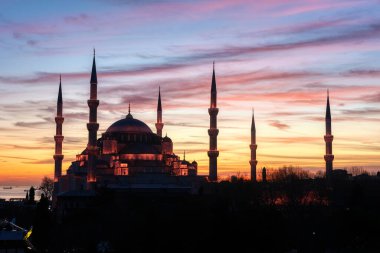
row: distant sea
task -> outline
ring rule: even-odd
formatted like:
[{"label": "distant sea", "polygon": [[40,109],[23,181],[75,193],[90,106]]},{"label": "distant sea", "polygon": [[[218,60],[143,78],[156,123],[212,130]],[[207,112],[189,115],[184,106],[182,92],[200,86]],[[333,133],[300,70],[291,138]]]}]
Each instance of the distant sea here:
[{"label": "distant sea", "polygon": [[[26,196],[26,191],[29,191],[30,187],[31,186],[12,186],[6,185],[8,186],[0,186],[0,199],[4,199],[8,200],[11,198],[25,198]],[[35,200],[39,200],[40,198],[40,192],[41,191],[37,190],[35,192]],[[11,187],[11,189],[8,188]],[[35,189],[37,188],[36,186]]]}]

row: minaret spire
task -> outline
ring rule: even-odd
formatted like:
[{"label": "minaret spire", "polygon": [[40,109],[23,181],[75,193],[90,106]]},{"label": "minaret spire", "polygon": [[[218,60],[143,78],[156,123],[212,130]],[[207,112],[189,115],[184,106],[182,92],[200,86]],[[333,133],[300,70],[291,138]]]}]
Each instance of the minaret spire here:
[{"label": "minaret spire", "polygon": [[162,111],[161,98],[160,91],[160,87],[159,85],[159,89],[158,104],[157,109],[158,111]]},{"label": "minaret spire", "polygon": [[327,97],[326,112],[325,121],[326,133],[324,137],[324,138],[326,145],[326,153],[324,157],[326,164],[326,178],[328,183],[330,183],[332,178],[333,166],[334,155],[332,153],[332,144],[334,136],[332,135],[331,120],[331,115],[329,97],[329,90],[327,90]]},{"label": "minaret spire", "polygon": [[88,158],[87,179],[88,189],[92,189],[93,185],[96,181],[96,162],[98,153],[97,140],[97,132],[99,128],[99,124],[97,122],[97,108],[99,104],[99,100],[97,98],[97,77],[95,57],[95,48],[94,53],[93,60],[91,77],[90,82],[90,98],[87,102],[89,107],[89,123],[87,123],[87,128],[89,133],[88,138],[88,144],[87,146]]},{"label": "minaret spire", "polygon": [[208,153],[209,159],[209,180],[212,181],[216,181],[217,179],[217,157],[219,156],[219,152],[217,149],[217,136],[219,132],[217,128],[217,115],[219,110],[217,107],[217,91],[216,86],[215,69],[215,65],[213,61],[213,72],[212,77],[211,90],[210,107],[208,110],[210,117],[210,128],[208,131],[209,137],[209,149]]},{"label": "minaret spire", "polygon": [[61,75],[60,74],[60,78],[59,89],[57,103],[57,115],[61,115],[62,117],[62,111],[63,107],[62,109],[63,105],[62,96],[61,79]]},{"label": "minaret spire", "polygon": [[61,77],[60,75],[60,80],[59,87],[57,103],[57,114],[55,118],[56,126],[56,135],[54,136],[55,144],[55,153],[53,157],[55,161],[54,180],[53,204],[55,205],[56,198],[56,194],[60,193],[59,192],[59,188],[58,181],[62,174],[62,161],[64,157],[62,153],[62,144],[64,137],[62,134],[62,126],[64,121],[63,112],[62,90],[61,85]]},{"label": "minaret spire", "polygon": [[212,108],[216,108],[217,106],[217,91],[216,86],[215,69],[215,62],[213,62],[213,72],[212,76],[211,93],[211,100],[210,107]]},{"label": "minaret spire", "polygon": [[332,134],[331,133],[331,113],[330,109],[329,94],[329,90],[327,90],[327,97],[326,114],[325,118],[326,120],[326,133]]},{"label": "minaret spire", "polygon": [[162,137],[162,130],[164,125],[162,121],[162,109],[161,100],[160,89],[160,85],[159,87],[158,101],[157,108],[157,121],[155,125],[156,126],[157,134],[158,136]]},{"label": "minaret spire", "polygon": [[97,84],[97,73],[96,69],[95,54],[95,48],[94,51],[93,61],[92,70],[90,83],[92,84],[94,84],[92,83]]},{"label": "minaret spire", "polygon": [[256,167],[258,162],[256,159],[256,152],[257,148],[256,139],[256,132],[254,115],[254,111],[252,108],[252,113],[251,132],[251,142],[250,146],[251,154],[251,158],[250,162],[251,168],[251,180],[252,182],[256,182],[257,181],[256,174]]}]

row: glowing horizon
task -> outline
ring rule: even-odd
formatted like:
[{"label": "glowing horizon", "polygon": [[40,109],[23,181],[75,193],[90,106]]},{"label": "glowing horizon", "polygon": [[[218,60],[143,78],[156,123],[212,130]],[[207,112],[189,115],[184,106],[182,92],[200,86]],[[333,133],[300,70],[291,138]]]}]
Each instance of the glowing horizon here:
[{"label": "glowing horizon", "polygon": [[185,149],[187,160],[198,160],[200,174],[208,174],[208,138],[210,92],[213,60],[215,64],[218,98],[218,148],[220,152],[218,160],[218,173],[223,176],[249,172],[251,112],[254,106],[257,136],[257,168],[275,168],[285,165],[293,165],[314,171],[324,170],[324,144],[326,89],[330,90],[332,121],[334,168],[358,166],[373,171],[380,170],[380,132],[378,126],[380,122],[380,25],[379,21],[380,7],[373,1],[295,1],[291,3],[278,0],[262,3],[240,0],[201,1],[189,0],[179,2],[169,0],[121,1],[85,0],[62,3],[29,3],[22,1],[1,1],[0,6],[0,118],[0,184],[12,185],[37,184],[44,175],[52,177],[54,170],[54,145],[56,101],[58,93],[59,75],[62,74],[63,105],[63,136],[63,173],[87,144],[88,99],[89,95],[93,47],[95,47],[98,77],[98,122],[100,126],[98,137],[113,123],[127,114],[130,100],[132,116],[143,121],[155,132],[156,111],[158,91],[160,85],[163,111],[164,132],[173,140],[175,154],[181,155]]}]

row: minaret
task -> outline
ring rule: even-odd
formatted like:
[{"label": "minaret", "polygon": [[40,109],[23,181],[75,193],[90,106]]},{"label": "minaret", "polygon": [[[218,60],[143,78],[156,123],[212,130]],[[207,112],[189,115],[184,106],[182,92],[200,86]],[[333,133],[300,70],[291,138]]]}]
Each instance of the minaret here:
[{"label": "minaret", "polygon": [[324,137],[324,138],[326,145],[326,153],[324,157],[326,164],[326,178],[328,182],[330,182],[332,178],[333,164],[334,156],[332,153],[332,146],[333,138],[331,126],[331,116],[329,98],[329,92],[327,89],[327,98],[326,115],[325,119],[326,129],[326,133]]},{"label": "minaret", "polygon": [[161,137],[162,137],[162,131],[164,124],[162,122],[162,110],[161,101],[160,90],[160,86],[159,88],[158,102],[157,109],[157,123],[155,124],[157,131],[157,135]]},{"label": "minaret", "polygon": [[87,102],[89,107],[89,123],[87,123],[88,135],[88,143],[87,147],[88,155],[87,181],[88,185],[88,189],[92,189],[92,184],[96,182],[96,161],[98,153],[97,140],[97,133],[99,126],[97,122],[97,108],[99,104],[99,100],[97,100],[97,78],[95,58],[95,48],[94,53],[92,69],[90,84],[91,85],[90,92],[90,98]]},{"label": "minaret", "polygon": [[219,132],[217,128],[217,115],[219,110],[217,107],[217,93],[216,86],[215,73],[214,62],[213,65],[213,71],[211,89],[211,94],[210,107],[208,110],[210,117],[210,128],[208,131],[209,137],[210,135],[209,142],[209,149],[208,153],[209,159],[209,180],[212,181],[216,181],[217,179],[217,158],[219,154],[219,152],[217,149],[217,136]]},{"label": "minaret", "polygon": [[63,108],[62,96],[61,81],[61,77],[60,75],[60,80],[58,96],[57,103],[57,114],[55,118],[56,126],[56,135],[54,136],[55,144],[55,153],[53,157],[55,161],[55,163],[54,182],[57,183],[62,174],[62,161],[64,157],[62,154],[62,144],[64,137],[62,134],[62,126],[64,121],[64,117],[62,116]]},{"label": "minaret", "polygon": [[251,154],[251,159],[249,162],[251,166],[251,180],[252,182],[256,182],[257,181],[256,176],[256,167],[258,162],[256,159],[256,152],[257,148],[256,141],[256,132],[254,116],[254,111],[252,111],[251,133],[251,142],[250,146]]},{"label": "minaret", "polygon": [[55,144],[55,153],[53,157],[55,161],[54,178],[54,188],[53,192],[52,201],[53,208],[55,208],[56,207],[57,195],[60,191],[59,189],[59,185],[58,181],[62,174],[62,161],[64,157],[62,154],[62,144],[64,137],[62,134],[62,127],[64,120],[63,115],[62,117],[63,109],[62,93],[61,84],[61,77],[60,75],[60,80],[58,96],[57,103],[57,114],[55,118],[56,126],[56,135],[54,136]]}]

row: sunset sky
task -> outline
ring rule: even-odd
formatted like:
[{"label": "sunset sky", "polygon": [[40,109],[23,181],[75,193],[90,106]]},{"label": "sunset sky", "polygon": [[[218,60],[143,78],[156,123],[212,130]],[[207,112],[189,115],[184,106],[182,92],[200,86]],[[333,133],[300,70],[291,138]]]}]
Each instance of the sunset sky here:
[{"label": "sunset sky", "polygon": [[213,60],[215,62],[219,109],[218,122],[219,175],[226,176],[238,173],[248,173],[250,154],[250,128],[252,107],[255,111],[258,148],[257,153],[258,167],[278,168],[283,165],[295,165],[315,171],[324,169],[324,120],[327,88],[330,92],[332,115],[334,168],[361,166],[373,172],[380,168],[380,1],[325,1],[303,0],[297,1],[201,0],[195,1],[145,0],[22,1],[12,0],[0,0],[0,184],[37,184],[44,175],[52,176],[54,168],[54,121],[60,72],[62,76],[64,111],[63,135],[64,171],[87,144],[87,133],[89,86],[93,49],[95,47],[98,75],[98,96],[100,103],[98,110],[99,136],[115,121],[126,116],[130,100],[132,116],[145,122],[155,131],[155,126],[158,87],[161,86],[164,127],[163,132],[172,138],[175,152],[181,156],[184,149],[188,160],[197,160],[200,166],[199,175],[208,173],[208,136],[209,118],[208,111]]}]

